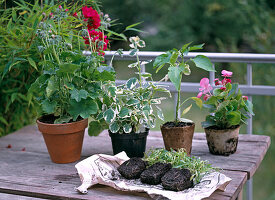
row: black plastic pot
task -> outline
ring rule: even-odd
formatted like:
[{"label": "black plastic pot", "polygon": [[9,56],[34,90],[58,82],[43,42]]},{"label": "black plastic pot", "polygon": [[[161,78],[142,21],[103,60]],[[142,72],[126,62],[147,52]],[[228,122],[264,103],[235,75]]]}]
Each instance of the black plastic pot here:
[{"label": "black plastic pot", "polygon": [[143,157],[146,147],[146,143],[149,130],[150,129],[146,129],[146,131],[141,133],[135,133],[125,134],[113,133],[109,131],[109,136],[111,137],[112,143],[113,153],[114,155],[123,151],[125,151],[128,157],[132,158],[133,157]]}]

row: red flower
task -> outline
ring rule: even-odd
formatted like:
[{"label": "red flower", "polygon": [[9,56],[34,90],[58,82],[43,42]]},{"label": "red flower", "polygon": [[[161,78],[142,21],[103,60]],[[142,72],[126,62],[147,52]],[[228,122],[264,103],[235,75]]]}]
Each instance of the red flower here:
[{"label": "red flower", "polygon": [[93,9],[92,8],[92,7],[89,8],[86,6],[82,8],[82,12],[85,18],[88,19],[88,26],[87,24],[88,29],[97,29],[100,25],[100,21],[101,23],[100,17],[97,11]]},{"label": "red flower", "polygon": [[78,15],[76,11],[73,15],[75,17],[79,16]]},{"label": "red flower", "polygon": [[246,96],[242,96],[243,100],[247,101],[248,99],[248,97]]},{"label": "red flower", "polygon": [[6,145],[6,148],[12,148],[12,145],[10,143],[7,147]]},{"label": "red flower", "polygon": [[226,90],[226,87],[221,87],[220,89],[224,91]]},{"label": "red flower", "polygon": [[65,12],[69,11],[69,9],[65,9]]},{"label": "red flower", "polygon": [[59,5],[59,9],[62,9],[62,7],[63,6]]},{"label": "red flower", "polygon": [[208,101],[206,100],[208,99],[210,95],[206,94],[205,94],[204,98],[203,96],[204,101]]},{"label": "red flower", "polygon": [[231,83],[232,82],[231,79],[224,78],[222,81],[222,84],[225,85],[228,83]]},{"label": "red flower", "polygon": [[27,149],[25,147],[21,149],[21,151],[25,151]]}]

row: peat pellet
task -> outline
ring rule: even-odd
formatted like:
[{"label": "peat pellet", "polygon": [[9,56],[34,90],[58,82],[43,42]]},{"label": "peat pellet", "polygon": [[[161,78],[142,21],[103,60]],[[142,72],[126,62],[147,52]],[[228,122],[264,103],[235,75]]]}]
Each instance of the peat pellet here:
[{"label": "peat pellet", "polygon": [[165,173],[171,169],[171,164],[161,163],[156,163],[154,164],[145,170],[141,173],[140,178],[141,182],[144,183],[152,185],[156,185],[161,183],[161,178]]},{"label": "peat pellet", "polygon": [[146,169],[146,162],[145,162],[140,158],[134,157],[126,161],[117,168],[119,172],[124,178],[129,179],[138,179],[143,171]]},{"label": "peat pellet", "polygon": [[193,186],[193,181],[190,181],[191,175],[190,170],[186,169],[183,169],[173,168],[167,172],[161,179],[162,185],[164,189],[168,190],[177,191],[181,191],[185,189],[189,188]]}]

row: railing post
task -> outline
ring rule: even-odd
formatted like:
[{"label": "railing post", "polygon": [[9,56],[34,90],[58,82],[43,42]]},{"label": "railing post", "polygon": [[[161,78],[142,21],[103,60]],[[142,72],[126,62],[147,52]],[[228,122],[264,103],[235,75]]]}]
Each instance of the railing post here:
[{"label": "railing post", "polygon": [[[251,177],[247,182],[247,199],[249,200],[253,200],[253,180]],[[249,63],[247,65],[247,86],[252,86],[252,65],[253,64]],[[252,134],[252,117],[249,113],[250,117],[247,121],[248,125],[247,126],[247,134]],[[248,98],[251,102],[252,100],[252,96],[250,95],[249,94]]]},{"label": "railing post", "polygon": [[[215,73],[214,71],[210,71],[209,74],[209,78],[211,86],[212,85],[214,85]],[[214,69],[215,69],[215,65],[214,62],[212,66],[213,68]]]}]

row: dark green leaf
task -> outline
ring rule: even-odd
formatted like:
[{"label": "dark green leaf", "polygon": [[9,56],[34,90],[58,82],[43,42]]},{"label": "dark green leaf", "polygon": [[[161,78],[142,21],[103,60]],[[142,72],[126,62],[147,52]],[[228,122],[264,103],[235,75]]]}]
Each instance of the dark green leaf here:
[{"label": "dark green leaf", "polygon": [[70,91],[71,97],[71,99],[73,99],[77,101],[78,102],[80,102],[82,98],[83,99],[87,99],[87,98],[89,94],[87,91],[82,89],[80,90],[74,88],[74,89]]},{"label": "dark green leaf", "polygon": [[175,87],[178,92],[180,90],[182,75],[182,71],[185,70],[181,67],[169,67],[169,71],[168,74],[169,78]]},{"label": "dark green leaf", "polygon": [[140,103],[140,101],[136,99],[129,99],[131,100],[127,101],[126,105],[130,106],[135,105],[139,103]]},{"label": "dark green leaf", "polygon": [[207,71],[216,71],[213,68],[213,66],[209,58],[205,56],[201,55],[196,56],[195,58],[191,59],[190,60],[194,62],[196,66],[197,67],[203,69]]},{"label": "dark green leaf", "polygon": [[50,100],[46,99],[41,103],[42,105],[42,109],[45,113],[50,114],[54,113],[55,111],[55,107],[56,109],[57,102],[53,101],[48,101]]},{"label": "dark green leaf", "polygon": [[75,64],[61,64],[59,67],[59,68],[58,72],[65,73],[69,73],[73,74],[80,66]]},{"label": "dark green leaf", "polygon": [[101,124],[100,121],[92,121],[89,123],[89,127],[88,132],[89,136],[98,136],[104,129]]},{"label": "dark green leaf", "polygon": [[120,112],[119,115],[120,119],[121,118],[129,117],[131,112],[131,110],[125,107],[123,107]]},{"label": "dark green leaf", "polygon": [[213,121],[205,121],[201,123],[201,124],[203,128],[207,128],[213,126],[215,126],[217,124]]},{"label": "dark green leaf", "polygon": [[239,125],[240,124],[241,116],[240,112],[236,111],[232,111],[232,112],[227,113],[226,117],[230,125],[231,126],[235,125]]},{"label": "dark green leaf", "polygon": [[68,110],[69,114],[72,116],[74,121],[80,116],[84,119],[88,118],[90,115],[98,113],[97,112],[98,108],[96,103],[93,99],[89,98],[85,99],[83,99],[79,102],[76,102],[78,101],[72,99],[70,102],[70,106]]},{"label": "dark green leaf", "polygon": [[54,121],[54,124],[58,124],[67,123],[73,118],[70,116],[63,116],[59,118]]},{"label": "dark green leaf", "polygon": [[162,68],[165,64],[170,62],[170,59],[172,55],[172,52],[168,51],[164,54],[162,54],[157,57],[156,58],[153,64],[153,67],[156,68],[157,68],[156,73]]}]

